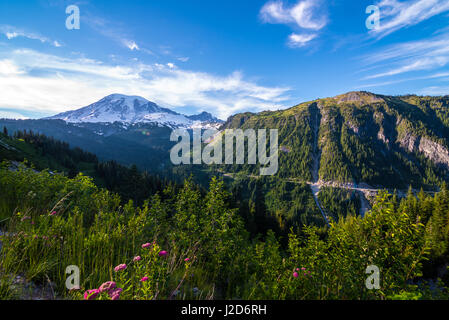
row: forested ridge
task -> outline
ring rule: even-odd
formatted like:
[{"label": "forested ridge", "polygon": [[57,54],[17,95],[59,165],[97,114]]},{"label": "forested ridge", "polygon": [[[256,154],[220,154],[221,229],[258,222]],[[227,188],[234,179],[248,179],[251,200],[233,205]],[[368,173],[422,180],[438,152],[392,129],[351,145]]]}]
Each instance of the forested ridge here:
[{"label": "forested ridge", "polygon": [[[378,95],[366,92],[351,92],[340,96],[303,103],[288,109],[279,111],[268,111],[256,114],[248,113],[234,115],[224,124],[223,129],[261,129],[266,128],[279,130],[279,146],[280,152],[278,177],[289,178],[299,178],[305,181],[312,181],[313,162],[316,157],[319,162],[319,180],[346,183],[364,183],[378,187],[406,189],[411,185],[415,188],[433,189],[449,179],[449,97],[388,96]],[[241,172],[258,175],[258,167],[249,165],[241,166],[233,165],[226,168],[226,172]]]},{"label": "forested ridge", "polygon": [[71,179],[81,172],[93,178],[96,184],[109,190],[118,193],[124,201],[132,200],[138,204],[142,204],[145,199],[150,195],[163,190],[169,183],[175,187],[175,184],[157,175],[139,170],[136,165],[128,166],[121,165],[115,161],[99,161],[96,155],[85,151],[77,147],[73,148],[68,144],[42,134],[37,134],[30,130],[17,131],[10,135],[5,127],[2,135],[0,132],[0,140],[6,146],[0,147],[0,159],[14,161],[28,161],[37,170],[49,169],[51,171],[57,171],[66,175]]}]

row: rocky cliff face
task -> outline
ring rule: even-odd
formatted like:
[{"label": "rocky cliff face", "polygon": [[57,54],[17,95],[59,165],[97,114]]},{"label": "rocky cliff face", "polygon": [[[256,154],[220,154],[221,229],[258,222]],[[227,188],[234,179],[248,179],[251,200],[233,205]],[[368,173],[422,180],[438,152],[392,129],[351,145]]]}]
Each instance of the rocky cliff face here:
[{"label": "rocky cliff face", "polygon": [[409,152],[413,152],[417,151],[419,143],[418,145],[419,138],[408,132],[404,134],[403,134],[401,138],[398,141],[399,145],[403,148]]},{"label": "rocky cliff face", "polygon": [[421,153],[428,159],[437,165],[442,165],[449,168],[449,153],[448,148],[434,140],[439,140],[438,137],[429,137],[425,135],[420,135],[410,130],[411,124],[406,121],[407,120],[402,119],[397,121],[398,127],[402,127],[401,133],[398,138],[397,142],[400,146],[402,148],[410,153]]},{"label": "rocky cliff face", "polygon": [[444,165],[449,168],[449,151],[443,146],[433,141],[432,141],[425,137],[420,139],[418,150],[423,153],[426,157],[435,163],[438,164]]}]

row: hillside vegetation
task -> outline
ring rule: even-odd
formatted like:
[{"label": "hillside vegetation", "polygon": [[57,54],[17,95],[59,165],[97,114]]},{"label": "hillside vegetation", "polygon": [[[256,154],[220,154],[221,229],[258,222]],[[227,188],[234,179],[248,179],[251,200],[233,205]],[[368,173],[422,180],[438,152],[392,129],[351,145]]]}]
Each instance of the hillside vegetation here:
[{"label": "hillside vegetation", "polygon": [[[300,233],[290,232],[286,246],[269,230],[264,239],[250,237],[237,210],[229,206],[231,196],[220,180],[212,179],[208,191],[205,195],[187,179],[181,190],[166,189],[162,195],[154,195],[140,207],[130,202],[123,206],[119,196],[95,186],[91,179],[80,174],[72,179],[61,175],[34,171],[21,166],[15,171],[9,170],[6,162],[0,168],[0,215],[10,217],[1,225],[6,232],[1,239],[3,247],[0,253],[0,295],[2,299],[18,297],[17,286],[10,285],[17,274],[36,283],[55,282],[57,296],[74,299],[92,298],[151,299],[359,299],[448,298],[443,284],[428,286],[422,277],[436,279],[445,275],[439,270],[448,263],[449,227],[449,191],[445,187],[433,197],[421,193],[417,199],[411,194],[402,201],[385,193],[380,194],[371,212],[364,217],[349,217],[332,224],[327,232],[318,236],[316,227],[304,227]],[[70,265],[79,266],[81,273],[80,289],[68,291],[65,287],[65,268]],[[366,268],[371,265],[379,266],[381,274],[381,290],[368,290],[365,284]],[[109,280],[121,290],[118,296],[94,291]]]},{"label": "hillside vegetation", "polygon": [[0,133],[0,161],[5,160],[13,161],[14,163],[26,161],[36,170],[42,170],[47,169],[61,173],[71,178],[75,177],[81,172],[87,176],[92,177],[97,185],[119,194],[124,201],[132,200],[141,205],[148,196],[164,189],[170,182],[155,175],[139,171],[135,165],[127,167],[119,164],[115,161],[102,162],[98,160],[97,156],[91,153],[85,151],[77,147],[73,148],[67,143],[59,141],[51,137],[29,131],[19,131],[10,136],[7,129],[4,128],[3,133]]},{"label": "hillside vegetation", "polygon": [[[365,183],[371,186],[406,189],[410,184],[415,188],[433,189],[449,179],[449,97],[387,96],[376,95],[365,92],[352,92],[336,97],[317,100],[301,104],[286,110],[255,114],[247,113],[235,115],[229,119],[223,128],[262,129],[278,129],[280,153],[278,177],[299,178],[304,181],[313,181],[314,161],[318,160],[318,179],[322,181],[333,181],[341,183]],[[225,170],[235,172],[242,171],[257,175],[258,168],[248,165],[243,167],[239,166],[230,166]]]}]

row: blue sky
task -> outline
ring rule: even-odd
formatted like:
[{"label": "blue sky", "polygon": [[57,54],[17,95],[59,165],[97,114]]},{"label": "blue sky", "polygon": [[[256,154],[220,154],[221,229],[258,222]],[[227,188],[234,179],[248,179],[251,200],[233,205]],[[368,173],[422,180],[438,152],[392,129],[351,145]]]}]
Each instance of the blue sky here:
[{"label": "blue sky", "polygon": [[[449,95],[449,1],[433,0],[344,0],[239,1],[169,0],[136,0],[128,1],[0,0],[0,116],[15,117],[40,117],[78,108],[94,102],[111,93],[118,93],[142,96],[161,105],[186,114],[208,111],[223,119],[236,112],[271,110],[286,108],[305,101],[332,96],[354,90],[364,90],[382,94]],[[80,30],[66,29],[66,7],[74,4],[80,9]],[[376,29],[368,29],[366,7],[376,5],[380,11],[380,23]]]}]

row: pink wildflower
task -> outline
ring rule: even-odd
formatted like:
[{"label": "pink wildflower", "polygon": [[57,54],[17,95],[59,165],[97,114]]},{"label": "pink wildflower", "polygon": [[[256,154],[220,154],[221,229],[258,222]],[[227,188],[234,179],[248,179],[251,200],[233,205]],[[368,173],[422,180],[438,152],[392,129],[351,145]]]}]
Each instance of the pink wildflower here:
[{"label": "pink wildflower", "polygon": [[117,289],[110,290],[109,293],[108,293],[112,301],[113,300],[119,300],[121,292],[124,290],[120,288],[115,288]]},{"label": "pink wildflower", "polygon": [[188,258],[184,259],[185,262],[189,262],[190,260],[190,258]]},{"label": "pink wildflower", "polygon": [[116,272],[123,270],[127,268],[127,265],[125,264],[121,264],[117,266],[114,268],[115,273]]},{"label": "pink wildflower", "polygon": [[142,245],[142,249],[143,247],[144,249],[149,247],[153,244],[149,243],[146,243]]},{"label": "pink wildflower", "polygon": [[141,282],[145,282],[149,280],[149,278],[145,276],[146,277],[141,278],[140,282],[141,280]]},{"label": "pink wildflower", "polygon": [[111,296],[111,300],[115,300],[113,301],[118,300],[120,299],[120,294],[118,293],[119,294],[115,294]]},{"label": "pink wildflower", "polygon": [[141,257],[139,256],[137,256],[133,258],[133,261],[136,262],[141,260]]},{"label": "pink wildflower", "polygon": [[115,289],[116,287],[116,283],[112,281],[109,281],[102,284],[99,289],[100,292],[110,292],[110,291]]},{"label": "pink wildflower", "polygon": [[293,275],[294,278],[298,278],[299,274],[296,272],[294,272]]},{"label": "pink wildflower", "polygon": [[52,211],[50,214],[50,216],[53,216],[57,214],[57,212],[56,211]]},{"label": "pink wildflower", "polygon": [[167,255],[167,251],[163,251],[165,250],[159,252],[159,256],[166,256]]},{"label": "pink wildflower", "polygon": [[91,289],[93,290],[89,290],[84,293],[84,299],[87,300],[93,300],[99,295],[100,291],[97,289]]}]

